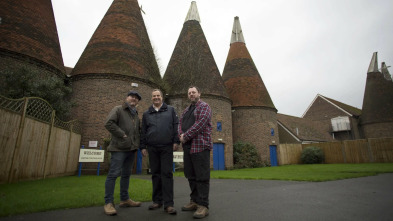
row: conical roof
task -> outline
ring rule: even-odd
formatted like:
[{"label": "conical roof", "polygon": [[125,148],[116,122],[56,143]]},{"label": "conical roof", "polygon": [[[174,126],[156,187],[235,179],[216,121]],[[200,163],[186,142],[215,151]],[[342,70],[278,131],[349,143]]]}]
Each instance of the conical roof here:
[{"label": "conical roof", "polygon": [[378,71],[377,53],[376,51],[373,55],[367,75],[362,111],[361,120],[362,124],[374,123],[389,122],[393,122],[393,83],[391,79],[386,79],[382,73]]},{"label": "conical roof", "polygon": [[142,80],[146,80],[157,83],[161,78],[158,67],[148,35],[140,10],[140,8],[137,0],[114,0],[89,42],[72,72],[72,76],[86,74],[116,74],[135,77]]},{"label": "conical roof", "polygon": [[57,30],[52,5],[51,0],[22,1],[6,0],[0,0],[0,51],[11,53],[14,56],[26,56],[27,60],[32,60],[38,62],[42,62],[58,70],[62,73],[64,73],[64,67]]},{"label": "conical roof", "polygon": [[249,106],[254,106],[275,108],[271,98],[257,69],[249,53],[245,44],[243,34],[240,25],[239,17],[235,17],[230,47],[223,73],[223,79],[230,97],[233,102],[232,107]]},{"label": "conical roof", "polygon": [[192,2],[190,9],[174,50],[163,78],[168,87],[170,96],[182,95],[183,96],[187,93],[188,87],[192,85],[199,87],[203,95],[207,94],[229,98],[226,92],[225,86],[206,39],[200,24],[199,14],[195,2]]}]

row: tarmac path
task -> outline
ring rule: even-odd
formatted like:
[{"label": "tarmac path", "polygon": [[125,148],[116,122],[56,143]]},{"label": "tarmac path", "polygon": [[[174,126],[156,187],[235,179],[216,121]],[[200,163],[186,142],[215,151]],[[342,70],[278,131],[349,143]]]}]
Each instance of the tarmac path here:
[{"label": "tarmac path", "polygon": [[[368,220],[389,221],[393,220],[393,173],[374,176],[334,181],[318,182],[279,181],[265,180],[244,180],[212,179],[210,193],[210,215],[203,220],[217,221],[278,220],[361,220]],[[52,211],[0,218],[0,221],[33,220],[48,221],[76,221],[83,220],[106,221],[158,220],[163,221],[172,220],[193,220],[192,212],[181,212],[181,206],[189,201],[189,189],[187,180],[182,177],[175,177],[175,207],[178,211],[178,215],[170,215],[161,210],[151,211],[147,209],[151,202],[144,203],[138,208],[117,208],[118,216],[108,216],[104,214],[103,206]],[[132,178],[139,178],[137,175]],[[141,178],[150,178],[145,176]]]}]

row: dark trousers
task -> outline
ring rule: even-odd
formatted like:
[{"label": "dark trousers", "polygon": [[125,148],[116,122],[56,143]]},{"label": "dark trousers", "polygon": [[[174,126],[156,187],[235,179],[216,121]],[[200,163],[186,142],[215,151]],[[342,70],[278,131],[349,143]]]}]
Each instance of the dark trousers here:
[{"label": "dark trousers", "polygon": [[205,150],[201,152],[197,153],[190,154],[190,150],[191,146],[189,145],[183,145],[184,153],[184,173],[186,178],[188,179],[191,192],[190,196],[192,201],[200,205],[204,206],[208,208],[209,206],[209,194],[210,172],[210,150]]},{"label": "dark trousers", "polygon": [[152,199],[154,203],[164,204],[164,208],[170,206],[174,207],[173,194],[173,175],[172,171],[173,165],[173,146],[168,146],[164,147],[148,147],[149,159],[152,176],[153,192]]}]

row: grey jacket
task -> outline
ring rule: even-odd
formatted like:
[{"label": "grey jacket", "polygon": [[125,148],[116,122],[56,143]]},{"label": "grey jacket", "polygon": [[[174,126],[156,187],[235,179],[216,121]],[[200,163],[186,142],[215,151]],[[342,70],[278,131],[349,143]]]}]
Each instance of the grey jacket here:
[{"label": "grey jacket", "polygon": [[[138,112],[131,113],[129,106],[125,104],[114,107],[109,114],[106,120],[105,127],[111,134],[112,138],[110,143],[108,147],[108,151],[129,151],[138,149],[140,140],[140,121],[138,117]],[[126,138],[122,137],[127,134]]]}]

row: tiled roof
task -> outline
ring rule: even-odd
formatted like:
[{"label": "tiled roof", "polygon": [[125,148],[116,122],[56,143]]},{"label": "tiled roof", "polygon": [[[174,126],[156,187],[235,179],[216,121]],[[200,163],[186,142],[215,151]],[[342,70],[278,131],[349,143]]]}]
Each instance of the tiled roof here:
[{"label": "tiled roof", "polygon": [[280,123],[295,136],[302,141],[306,141],[325,142],[334,141],[334,140],[328,131],[329,131],[329,126],[321,122],[308,120],[308,119],[291,116],[278,113],[277,116],[277,121]]},{"label": "tiled roof", "polygon": [[200,24],[197,20],[187,20],[184,24],[176,45],[168,65],[163,79],[167,86],[167,90],[170,96],[181,95],[185,95],[190,85],[195,85],[201,89],[202,94],[206,94],[219,96],[229,98],[225,88],[224,83],[214,59]]},{"label": "tiled roof", "polygon": [[161,81],[161,78],[158,67],[148,35],[140,10],[139,5],[137,0],[114,0],[89,42],[78,62],[73,70],[72,75],[89,74],[99,74],[103,73],[108,74],[117,74],[135,77],[157,83]]},{"label": "tiled roof", "polygon": [[230,97],[233,102],[232,107],[246,106],[262,106],[276,109],[262,79],[244,43],[240,42],[236,42],[231,44],[227,59],[223,73],[223,79]]},{"label": "tiled roof", "polygon": [[233,101],[232,106],[235,107],[255,107],[255,106],[272,108],[276,110],[271,98],[263,81],[245,44],[243,33],[240,23],[239,17],[235,16],[231,37],[231,43],[223,73],[223,79],[231,100]]},{"label": "tiled roof", "polygon": [[64,73],[64,66],[59,41],[54,15],[51,2],[47,0],[25,1],[1,0],[0,3],[0,15],[1,19],[0,28],[0,50],[2,49],[17,53],[36,59],[54,67]]},{"label": "tiled roof", "polygon": [[320,95],[321,96],[338,106],[351,114],[355,116],[360,116],[362,112],[363,111],[355,107],[343,103],[327,97]]}]

